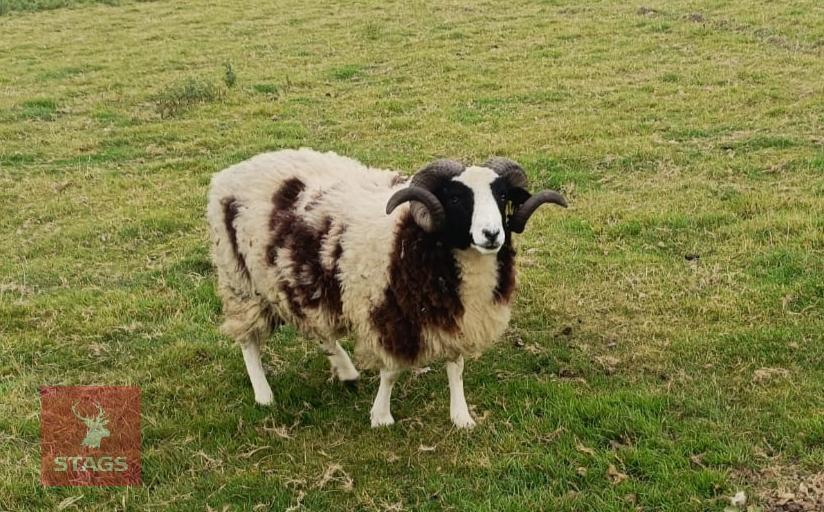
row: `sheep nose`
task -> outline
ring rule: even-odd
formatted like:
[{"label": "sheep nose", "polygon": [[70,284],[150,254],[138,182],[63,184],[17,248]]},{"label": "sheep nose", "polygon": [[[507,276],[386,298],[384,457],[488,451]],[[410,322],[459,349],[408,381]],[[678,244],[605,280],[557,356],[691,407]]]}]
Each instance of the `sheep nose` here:
[{"label": "sheep nose", "polygon": [[492,231],[492,230],[483,229],[482,232],[486,238],[488,242],[495,242],[500,232],[500,230],[496,230]]}]

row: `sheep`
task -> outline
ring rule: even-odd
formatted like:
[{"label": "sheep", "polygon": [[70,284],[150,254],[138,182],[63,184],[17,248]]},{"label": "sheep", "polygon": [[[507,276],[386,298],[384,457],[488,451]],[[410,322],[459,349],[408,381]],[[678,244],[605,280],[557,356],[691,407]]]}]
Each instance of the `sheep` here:
[{"label": "sheep", "polygon": [[402,370],[445,358],[450,394],[450,420],[461,429],[475,426],[465,399],[462,377],[465,357],[476,357],[500,337],[509,323],[516,281],[512,233],[521,233],[535,209],[546,202],[566,207],[564,196],[549,190],[530,195],[526,175],[518,163],[496,156],[481,166],[467,166],[452,160],[436,160],[409,178],[393,172],[366,167],[355,159],[304,149],[264,153],[219,172],[212,179],[208,199],[207,216],[225,321],[220,329],[239,343],[256,402],[269,405],[274,399],[261,363],[260,346],[277,326],[288,323],[320,343],[335,376],[344,383],[357,380],[360,374],[338,341],[349,334],[354,336],[356,359],[362,367],[380,370],[380,383],[370,414],[372,427],[394,424],[389,402],[393,385]]}]

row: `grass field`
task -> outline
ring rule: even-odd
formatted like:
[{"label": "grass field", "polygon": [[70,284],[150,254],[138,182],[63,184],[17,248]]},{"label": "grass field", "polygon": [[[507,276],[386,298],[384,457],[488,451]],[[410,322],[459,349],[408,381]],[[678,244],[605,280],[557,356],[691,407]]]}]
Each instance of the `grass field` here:
[{"label": "grass field", "polygon": [[[750,510],[789,510],[774,495],[822,477],[824,456],[824,11],[819,2],[694,1],[508,2],[238,2],[229,1],[87,2],[0,0],[0,407],[0,510],[409,510],[686,511],[723,510],[739,489],[748,494]],[[286,328],[274,336],[266,351],[276,406],[255,406],[239,350],[215,330],[220,321],[204,218],[206,188],[213,172],[264,150],[303,146],[336,151],[375,165],[410,172],[438,156],[477,162],[495,153],[519,160],[536,187],[563,188],[572,208],[540,210],[519,240],[520,289],[510,331],[496,348],[466,367],[467,398],[480,422],[474,432],[456,432],[449,421],[447,384],[442,365],[399,382],[393,404],[396,426],[372,431],[367,416],[378,381],[369,373],[355,392],[328,381],[328,364],[312,344]],[[143,486],[132,488],[42,488],[39,483],[39,385],[132,384],[142,388]]]}]

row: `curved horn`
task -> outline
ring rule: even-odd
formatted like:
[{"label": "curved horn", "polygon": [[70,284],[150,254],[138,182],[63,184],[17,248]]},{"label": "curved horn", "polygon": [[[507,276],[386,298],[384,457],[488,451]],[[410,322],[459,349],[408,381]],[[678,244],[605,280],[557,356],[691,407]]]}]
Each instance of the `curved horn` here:
[{"label": "curved horn", "polygon": [[466,166],[454,160],[446,159],[439,159],[429,164],[414,175],[411,181],[411,184],[425,188],[432,192],[442,180],[446,178],[451,178],[463,172]]},{"label": "curved horn", "polygon": [[390,213],[399,205],[408,201],[414,201],[410,209],[417,224],[427,232],[437,231],[442,225],[445,218],[445,212],[443,206],[433,192],[444,179],[448,179],[463,172],[465,167],[460,163],[453,160],[442,159],[434,161],[416,173],[411,180],[408,187],[400,190],[391,196],[386,206],[386,214]]},{"label": "curved horn", "polygon": [[429,232],[435,231],[440,228],[445,217],[445,213],[442,205],[435,195],[426,189],[415,185],[411,185],[408,187],[400,190],[391,196],[386,206],[386,213],[389,214],[398,206],[403,203],[409,201],[416,201],[424,205],[428,213],[428,221],[422,227]]},{"label": "curved horn", "polygon": [[528,179],[522,167],[516,161],[501,157],[492,157],[485,162],[483,166],[491,169],[508,180],[510,186],[519,187],[524,189],[528,189]]},{"label": "curved horn", "polygon": [[543,190],[531,196],[512,216],[510,220],[510,228],[513,232],[522,233],[529,218],[539,206],[545,203],[553,203],[565,208],[567,207],[567,203],[564,197],[559,192],[552,190]]}]

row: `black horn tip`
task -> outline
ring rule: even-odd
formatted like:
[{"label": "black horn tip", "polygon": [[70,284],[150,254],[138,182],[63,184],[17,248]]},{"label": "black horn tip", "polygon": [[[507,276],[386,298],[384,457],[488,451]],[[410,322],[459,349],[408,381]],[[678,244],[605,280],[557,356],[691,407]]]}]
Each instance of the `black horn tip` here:
[{"label": "black horn tip", "polygon": [[414,195],[407,187],[398,191],[393,194],[387,202],[385,210],[387,215],[391,214],[399,205],[405,202],[409,201],[413,199]]},{"label": "black horn tip", "polygon": [[552,190],[543,190],[531,196],[512,216],[510,220],[510,230],[516,233],[522,233],[525,228],[526,224],[530,217],[539,206],[545,203],[551,203],[566,208],[567,202],[563,195],[556,191]]},{"label": "black horn tip", "polygon": [[564,208],[568,208],[568,204],[564,196],[560,193],[556,191],[552,190],[546,190],[539,192],[536,196],[540,197],[542,203],[547,202],[555,204]]}]

